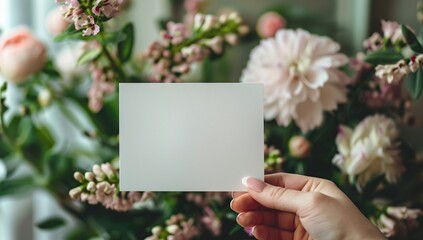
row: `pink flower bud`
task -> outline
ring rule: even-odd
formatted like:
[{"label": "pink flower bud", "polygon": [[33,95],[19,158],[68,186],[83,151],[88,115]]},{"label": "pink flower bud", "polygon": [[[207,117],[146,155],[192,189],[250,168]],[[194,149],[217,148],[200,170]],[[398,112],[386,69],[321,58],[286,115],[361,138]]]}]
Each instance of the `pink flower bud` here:
[{"label": "pink flower bud", "polygon": [[156,226],[152,228],[152,231],[153,235],[158,236],[160,233],[162,229],[160,226]]},{"label": "pink flower bud", "polygon": [[96,184],[94,182],[90,181],[87,186],[88,187],[86,187],[89,192],[94,192],[96,189]]},{"label": "pink flower bud", "polygon": [[204,22],[204,20],[205,18],[203,14],[197,13],[194,17],[194,28],[195,30],[201,28]]},{"label": "pink flower bud", "polygon": [[77,187],[72,189],[69,191],[69,196],[73,199],[78,199],[81,195],[82,191],[81,187]]},{"label": "pink flower bud", "polygon": [[311,146],[310,142],[304,137],[302,136],[295,136],[291,138],[289,142],[289,148],[290,154],[294,157],[301,158],[306,157],[310,154]]},{"label": "pink flower bud", "polygon": [[77,171],[77,172],[74,173],[74,179],[78,181],[79,182],[83,182],[84,181],[84,177],[83,174]]},{"label": "pink flower bud", "polygon": [[213,38],[204,42],[206,46],[210,47],[214,53],[219,54],[221,54],[223,51],[223,41],[221,37],[219,36],[217,36]]},{"label": "pink flower bud", "polygon": [[113,167],[110,163],[104,163],[106,164],[101,164],[101,170],[105,173],[108,178],[112,178],[115,174]]},{"label": "pink flower bud", "polygon": [[171,234],[174,235],[180,230],[178,226],[174,224],[169,226],[165,229]]},{"label": "pink flower bud", "polygon": [[245,34],[249,33],[250,30],[248,26],[246,25],[241,25],[238,29],[238,33],[241,35],[247,35]]},{"label": "pink flower bud", "polygon": [[228,16],[229,20],[233,21],[238,24],[242,22],[242,20],[238,12],[230,12]]},{"label": "pink flower bud", "polygon": [[37,72],[42,69],[47,59],[47,50],[44,44],[34,37],[28,29],[24,28],[20,28],[7,36],[0,42],[0,71],[8,81],[17,84],[23,83],[28,76]]},{"label": "pink flower bud", "polygon": [[88,181],[94,181],[95,177],[94,173],[90,172],[86,172],[85,175],[85,179]]},{"label": "pink flower bud", "polygon": [[239,40],[238,36],[236,34],[230,33],[232,34],[228,34],[224,36],[226,42],[230,44],[230,45],[234,45],[238,44]]},{"label": "pink flower bud", "polygon": [[205,16],[203,27],[202,25],[201,30],[205,32],[211,30],[209,29],[215,28],[215,27],[218,22],[217,18],[215,16],[211,15],[206,15],[206,18]]},{"label": "pink flower bud", "polygon": [[267,38],[275,36],[276,32],[280,29],[286,27],[286,21],[284,17],[279,14],[275,12],[267,12],[260,17],[257,24],[256,30],[259,36],[263,38]]},{"label": "pink flower bud", "polygon": [[38,94],[37,99],[40,105],[40,106],[45,107],[49,106],[52,101],[52,94],[50,90],[46,89],[42,89]]}]

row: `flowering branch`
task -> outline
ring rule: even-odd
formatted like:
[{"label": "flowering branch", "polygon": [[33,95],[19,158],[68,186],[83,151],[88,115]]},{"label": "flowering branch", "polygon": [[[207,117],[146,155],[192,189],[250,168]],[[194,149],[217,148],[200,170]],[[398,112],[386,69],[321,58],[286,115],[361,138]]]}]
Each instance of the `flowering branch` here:
[{"label": "flowering branch", "polygon": [[214,55],[218,56],[223,54],[224,46],[225,42],[232,45],[237,44],[240,35],[245,35],[248,31],[248,27],[242,24],[242,20],[237,13],[234,12],[227,15],[222,15],[218,17],[210,15],[196,14],[193,29],[187,29],[184,24],[169,22],[167,25],[167,30],[161,33],[161,41],[156,41],[151,44],[146,52],[146,56],[153,61],[153,72],[150,77],[151,81],[160,82],[175,82],[180,81],[180,77],[190,71],[191,64],[202,61],[206,58]]},{"label": "flowering branch", "polygon": [[100,165],[93,165],[93,172],[87,172],[83,174],[79,172],[74,172],[74,177],[81,185],[70,190],[68,195],[73,199],[77,199],[84,202],[84,201],[94,205],[100,203],[105,207],[117,211],[122,211],[122,212],[131,210],[136,202],[140,202],[145,201],[152,197],[152,192],[145,192],[141,194],[138,192],[120,192],[119,187],[118,168],[109,163],[105,163]]}]

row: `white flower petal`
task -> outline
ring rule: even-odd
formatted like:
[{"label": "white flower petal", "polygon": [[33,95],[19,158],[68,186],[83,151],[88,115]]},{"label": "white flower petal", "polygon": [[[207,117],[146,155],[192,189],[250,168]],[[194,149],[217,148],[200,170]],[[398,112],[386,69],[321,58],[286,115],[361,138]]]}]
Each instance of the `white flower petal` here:
[{"label": "white flower petal", "polygon": [[[393,120],[382,115],[377,114],[368,117],[361,121],[354,130],[346,130],[343,126],[337,137],[336,142],[340,157],[336,159],[343,158],[342,165],[339,166],[341,170],[349,175],[350,179],[354,179],[357,177],[358,183],[357,188],[362,189],[366,183],[375,177],[384,174],[387,181],[392,182],[397,181],[405,170],[401,162],[401,157],[399,145],[394,141],[398,138],[396,134],[398,131]],[[339,161],[334,158],[333,163],[339,165]],[[348,132],[346,136],[343,136],[344,132]],[[389,134],[394,132],[393,137]]]},{"label": "white flower petal", "polygon": [[339,126],[338,134],[336,138],[336,142],[338,149],[339,153],[346,156],[349,155],[350,149],[350,141],[352,133],[352,129],[346,126],[342,125]]},{"label": "white flower petal", "polygon": [[306,77],[304,78],[303,79],[304,83],[310,88],[315,89],[324,86],[325,83],[329,80],[329,76],[327,72],[325,70],[321,69],[311,69],[306,73]]},{"label": "white flower petal", "polygon": [[[327,109],[335,109],[338,103],[346,98],[345,86],[347,82],[336,68],[347,59],[344,55],[338,54],[339,44],[328,38],[311,34],[304,30],[292,30],[282,29],[277,32],[274,38],[270,38],[261,41],[259,45],[251,51],[249,62],[241,77],[241,82],[264,82],[265,104],[264,115],[267,120],[275,119],[279,125],[288,125],[293,119],[304,132],[320,125],[323,120],[323,111]],[[328,94],[323,98],[321,89],[330,83],[339,85],[323,91]],[[322,65],[320,67],[316,62]]]},{"label": "white flower petal", "polygon": [[314,65],[317,66],[326,68],[330,68],[339,67],[343,66],[349,62],[349,61],[348,57],[342,54],[333,54],[335,55],[324,56],[319,58],[315,60]]}]

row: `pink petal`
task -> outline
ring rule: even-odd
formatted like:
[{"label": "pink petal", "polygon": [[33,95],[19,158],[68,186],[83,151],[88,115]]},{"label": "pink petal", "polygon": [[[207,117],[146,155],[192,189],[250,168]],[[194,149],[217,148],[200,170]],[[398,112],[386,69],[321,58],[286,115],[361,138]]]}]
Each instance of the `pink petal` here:
[{"label": "pink petal", "polygon": [[339,103],[343,103],[347,101],[346,91],[346,87],[342,86],[338,86],[333,84],[326,84],[325,86],[320,89],[320,101],[324,110],[329,111],[331,111],[337,109],[338,102]]},{"label": "pink petal", "polygon": [[306,101],[301,103],[297,105],[296,112],[296,117],[295,119],[297,124],[303,133],[307,132],[308,131],[321,125],[323,121],[323,110],[320,104],[321,103],[314,103],[308,100]]}]

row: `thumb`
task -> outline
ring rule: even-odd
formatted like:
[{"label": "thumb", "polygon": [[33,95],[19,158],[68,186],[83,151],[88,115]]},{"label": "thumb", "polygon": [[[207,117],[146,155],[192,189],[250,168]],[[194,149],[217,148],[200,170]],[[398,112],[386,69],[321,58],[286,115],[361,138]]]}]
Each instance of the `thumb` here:
[{"label": "thumb", "polygon": [[247,187],[250,194],[256,201],[265,207],[282,211],[294,213],[297,213],[303,204],[309,200],[310,194],[306,192],[303,192],[296,190],[271,185],[264,182],[255,178],[247,177],[242,179],[242,183]]}]

